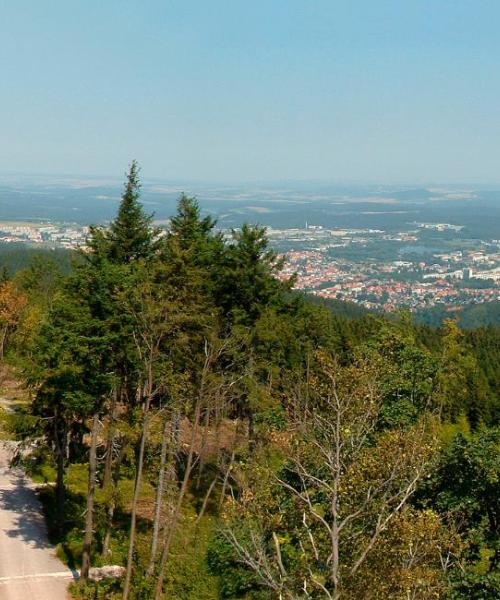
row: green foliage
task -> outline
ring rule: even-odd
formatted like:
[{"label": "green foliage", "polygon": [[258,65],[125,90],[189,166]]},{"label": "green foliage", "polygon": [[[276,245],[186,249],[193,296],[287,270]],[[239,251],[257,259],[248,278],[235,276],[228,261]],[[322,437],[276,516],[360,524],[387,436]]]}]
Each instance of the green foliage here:
[{"label": "green foliage", "polygon": [[[482,304],[473,304],[465,306],[458,311],[457,316],[460,327],[464,329],[473,329],[497,325],[500,321],[500,301],[490,301]],[[440,327],[449,316],[446,305],[442,305],[417,311],[416,317],[418,322],[436,327]],[[471,283],[475,287],[492,287],[491,282],[477,280],[473,282],[467,282],[467,286],[471,288]]]},{"label": "green foliage", "polygon": [[43,430],[43,426],[39,418],[30,413],[26,408],[20,407],[14,412],[0,411],[0,419],[1,429],[11,438],[17,441],[22,441],[35,438],[42,434]]},{"label": "green foliage", "polygon": [[441,437],[444,447],[450,446],[457,435],[461,434],[464,438],[469,439],[471,434],[471,430],[470,423],[465,415],[460,415],[455,421],[442,423],[441,432]]},{"label": "green foliage", "polygon": [[232,235],[232,241],[228,246],[222,260],[215,284],[215,295],[216,303],[222,310],[224,317],[233,319],[237,322],[248,324],[255,322],[264,308],[277,307],[282,303],[284,291],[289,290],[292,285],[279,283],[277,276],[283,265],[283,260],[279,260],[276,254],[268,248],[268,242],[264,228],[256,226],[252,227],[245,224],[239,231],[233,230]]},{"label": "green foliage", "polygon": [[[255,600],[271,596],[270,594],[263,592],[256,576],[252,571],[244,569],[242,565],[235,555],[233,547],[221,532],[213,536],[208,549],[207,557],[208,565],[212,573],[217,573],[219,577],[219,597],[224,599],[237,598],[251,598]],[[247,533],[243,531],[243,536]]]},{"label": "green foliage", "polygon": [[491,572],[485,575],[480,575],[469,573],[464,575],[460,574],[451,581],[450,589],[446,600],[494,600],[500,597],[500,571],[495,572]]},{"label": "green foliage", "polygon": [[469,382],[474,395],[482,399],[481,405],[484,409],[483,420],[490,425],[499,424],[500,420],[500,370],[498,366],[500,362],[500,327],[494,327],[490,326],[471,331],[465,331],[464,336],[464,341],[476,360],[477,369],[474,373],[475,377]]},{"label": "green foliage", "polygon": [[466,571],[475,582],[473,574],[497,573],[500,565],[500,431],[496,429],[484,429],[472,435],[457,434],[443,450],[435,470],[420,491],[420,501],[433,507],[441,513],[450,524],[456,528],[467,542],[467,551],[465,555],[468,567]]},{"label": "green foliage", "polygon": [[215,221],[209,216],[202,218],[199,204],[196,199],[182,194],[178,201],[177,212],[171,219],[169,231],[169,238],[176,240],[181,250],[193,253],[191,259],[201,264],[207,264],[213,256],[214,242],[218,242],[222,239],[218,236],[213,237],[213,232],[215,225]]},{"label": "green foliage", "polygon": [[69,590],[72,595],[72,597],[78,600],[117,600],[122,597],[121,590],[121,582],[112,580],[105,581],[98,583],[93,583],[75,582],[70,585]]},{"label": "green foliage", "polygon": [[407,327],[401,330],[400,326],[395,326],[388,328],[383,328],[374,340],[370,341],[362,350],[373,364],[377,364],[381,379],[381,390],[383,397],[381,413],[380,427],[390,427],[409,426],[415,423],[420,415],[426,410],[432,409],[437,386],[437,365],[430,352],[417,343],[411,329]]},{"label": "green foliage", "polygon": [[2,276],[5,280],[7,274],[9,279],[17,275],[17,273],[30,268],[33,263],[42,263],[55,264],[58,271],[64,274],[68,274],[72,268],[72,263],[75,257],[75,252],[64,249],[43,249],[31,247],[25,244],[9,243],[0,243],[0,264],[2,268]]},{"label": "green foliage", "polygon": [[[211,536],[212,526],[212,519],[204,518],[199,524],[195,524],[193,517],[189,518],[189,512],[183,520],[180,534],[175,541],[172,553],[171,567],[166,577],[164,589],[166,598],[179,598],[179,600],[197,600],[201,598],[208,600],[215,600],[219,599],[218,588],[218,579],[212,575],[208,567],[206,556],[208,542]],[[188,540],[192,543],[187,545]]]}]

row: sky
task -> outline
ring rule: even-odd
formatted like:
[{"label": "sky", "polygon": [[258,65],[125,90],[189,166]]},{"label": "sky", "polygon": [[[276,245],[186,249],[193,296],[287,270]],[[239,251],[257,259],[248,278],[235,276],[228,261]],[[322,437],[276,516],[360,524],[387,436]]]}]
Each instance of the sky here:
[{"label": "sky", "polygon": [[365,183],[500,182],[500,2],[496,0],[47,0],[0,0],[0,173],[121,175],[132,158],[139,160],[145,178],[231,182],[310,180]]}]

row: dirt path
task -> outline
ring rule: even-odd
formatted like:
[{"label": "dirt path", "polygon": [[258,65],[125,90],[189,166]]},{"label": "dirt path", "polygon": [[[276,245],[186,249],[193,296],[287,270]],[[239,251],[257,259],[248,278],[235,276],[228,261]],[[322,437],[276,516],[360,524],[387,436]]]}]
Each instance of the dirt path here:
[{"label": "dirt path", "polygon": [[0,600],[66,600],[68,597],[66,589],[73,576],[72,572],[58,559],[53,548],[49,542],[40,503],[37,498],[33,487],[20,471],[9,468],[9,444],[0,442]]}]

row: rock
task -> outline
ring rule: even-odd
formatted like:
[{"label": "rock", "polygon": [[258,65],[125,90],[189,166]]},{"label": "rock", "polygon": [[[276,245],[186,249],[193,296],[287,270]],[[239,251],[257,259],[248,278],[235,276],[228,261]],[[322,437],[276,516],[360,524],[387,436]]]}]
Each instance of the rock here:
[{"label": "rock", "polygon": [[90,568],[89,573],[89,580],[94,582],[98,582],[107,579],[117,579],[121,577],[125,574],[125,568],[121,566],[113,565],[106,565],[108,566]]}]

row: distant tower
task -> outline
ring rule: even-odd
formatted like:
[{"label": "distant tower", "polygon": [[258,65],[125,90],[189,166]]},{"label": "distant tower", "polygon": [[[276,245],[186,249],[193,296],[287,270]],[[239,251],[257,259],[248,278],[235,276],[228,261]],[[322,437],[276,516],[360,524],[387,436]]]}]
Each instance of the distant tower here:
[{"label": "distant tower", "polygon": [[471,268],[466,268],[464,269],[463,270],[463,277],[464,281],[468,281],[472,278],[473,274],[473,272]]},{"label": "distant tower", "polygon": [[308,228],[308,223],[306,219],[305,226],[306,231]]}]

